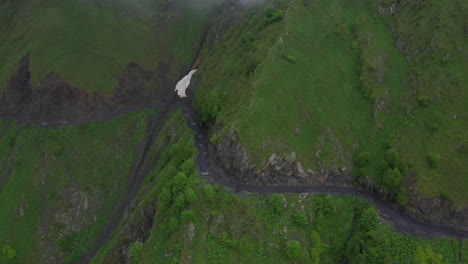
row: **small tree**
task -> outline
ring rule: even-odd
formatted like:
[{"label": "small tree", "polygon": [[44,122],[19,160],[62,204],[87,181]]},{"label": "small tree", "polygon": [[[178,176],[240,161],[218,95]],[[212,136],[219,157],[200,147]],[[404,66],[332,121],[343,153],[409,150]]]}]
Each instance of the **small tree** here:
[{"label": "small tree", "polygon": [[291,260],[295,260],[299,258],[300,254],[300,245],[298,241],[293,240],[286,242],[286,244],[284,249],[284,253],[287,258]]}]

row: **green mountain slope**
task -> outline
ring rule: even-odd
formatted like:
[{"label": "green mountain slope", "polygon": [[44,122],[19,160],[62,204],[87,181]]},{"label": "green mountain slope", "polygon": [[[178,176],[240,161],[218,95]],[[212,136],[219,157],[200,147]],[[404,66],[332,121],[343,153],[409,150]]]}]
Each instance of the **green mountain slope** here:
[{"label": "green mountain slope", "polygon": [[197,154],[193,141],[193,133],[186,126],[183,116],[179,113],[175,113],[167,124],[159,140],[166,135],[171,135],[161,154],[161,161],[145,182],[137,204],[133,207],[133,211],[122,221],[119,229],[108,244],[103,247],[92,263],[361,263],[425,263],[417,261],[435,261],[431,263],[463,263],[468,253],[467,242],[441,238],[433,239],[425,239],[411,235],[397,234],[388,224],[380,224],[375,209],[364,200],[342,196],[318,195],[288,195],[236,196],[220,188],[201,181],[193,161]]},{"label": "green mountain slope", "polygon": [[326,195],[236,195],[223,188],[211,185],[198,174],[193,136],[179,110],[165,120],[167,109],[183,104],[172,97],[172,85],[191,67],[198,67],[188,97],[211,133],[211,159],[229,173],[250,184],[343,185],[367,188],[411,216],[432,222],[468,226],[468,117],[466,21],[467,1],[357,0],[273,0],[263,5],[247,5],[229,1],[213,6],[213,1],[171,0],[0,0],[0,115],[17,119],[0,119],[0,263],[72,263],[99,250],[91,263],[468,263],[468,241],[445,238],[430,239],[397,232],[379,217],[375,207],[360,198]]},{"label": "green mountain slope", "polygon": [[[117,77],[122,74],[129,63],[134,61],[147,71],[165,71],[167,78],[175,81],[180,71],[190,64],[202,35],[204,20],[203,11],[181,5],[179,1],[173,3],[157,0],[117,1],[99,0],[93,1],[59,0],[28,0],[26,1],[1,1],[0,6],[2,23],[0,29],[0,92],[6,91],[8,81],[16,70],[18,62],[27,54],[31,55],[30,67],[32,84],[36,84],[52,72],[57,73],[61,78],[75,87],[85,89],[90,92],[99,91],[110,92],[118,87]],[[152,89],[160,88],[156,83]]]},{"label": "green mountain slope", "polygon": [[[0,125],[0,155],[2,163],[0,174],[0,247],[11,245],[17,253],[16,263],[37,263],[51,261],[58,263],[69,263],[85,252],[97,233],[108,220],[109,214],[122,197],[130,180],[129,176],[132,163],[138,145],[143,139],[148,117],[156,114],[151,109],[126,115],[101,123],[93,123],[74,126],[66,126],[55,129],[19,124],[12,121],[2,121]],[[1,258],[0,263],[7,263],[5,258]]]},{"label": "green mountain slope", "polygon": [[[262,171],[243,175],[245,181],[284,182],[294,180],[301,183],[322,184],[329,181],[346,183],[359,181],[406,206],[407,210],[421,217],[438,213],[430,209],[440,203],[449,208],[452,200],[455,214],[460,214],[457,220],[467,224],[468,174],[466,163],[468,159],[466,130],[468,109],[466,88],[466,43],[463,36],[463,18],[466,13],[466,4],[456,0],[447,2],[369,1],[335,1],[293,0],[284,1],[267,9],[249,13],[227,32],[215,48],[208,46],[198,75],[200,80],[195,95],[195,103],[205,122],[214,125],[212,143],[218,144],[218,153],[231,153],[225,146],[233,146],[231,142],[239,142],[248,154],[248,162],[238,162],[246,157],[221,156],[222,162],[242,174],[246,171]],[[268,174],[275,169],[271,165],[276,159],[288,161],[285,166],[303,166],[311,171],[292,176],[280,171],[275,179],[268,178]],[[454,217],[447,215],[432,215],[434,221],[452,221]],[[418,206],[425,213],[418,213]]]}]

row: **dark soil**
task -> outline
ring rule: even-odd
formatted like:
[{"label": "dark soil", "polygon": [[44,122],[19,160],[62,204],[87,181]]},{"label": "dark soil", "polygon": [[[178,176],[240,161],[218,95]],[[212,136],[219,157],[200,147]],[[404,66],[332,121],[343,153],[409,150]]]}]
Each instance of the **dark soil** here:
[{"label": "dark soil", "polygon": [[135,63],[129,63],[123,73],[118,78],[118,86],[112,93],[96,92],[90,93],[83,89],[73,87],[54,72],[49,73],[43,80],[36,84],[31,84],[29,66],[29,55],[26,55],[19,63],[19,68],[10,80],[7,91],[0,96],[0,117],[14,119],[21,122],[45,125],[52,125],[72,123],[73,124],[107,119],[113,116],[144,108],[158,106],[163,107],[172,95],[172,91],[165,89],[155,89],[155,84],[159,87],[166,87],[173,86],[173,81],[165,79],[167,65],[159,64],[156,71],[146,71]]}]

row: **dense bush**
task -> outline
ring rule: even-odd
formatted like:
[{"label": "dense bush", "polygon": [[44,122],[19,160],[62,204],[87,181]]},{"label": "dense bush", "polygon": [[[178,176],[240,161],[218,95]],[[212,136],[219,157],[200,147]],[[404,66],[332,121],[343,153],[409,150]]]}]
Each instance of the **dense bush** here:
[{"label": "dense bush", "polygon": [[289,62],[294,63],[298,62],[297,61],[297,58],[293,56],[289,55],[284,58]]},{"label": "dense bush", "polygon": [[171,232],[175,232],[179,230],[180,224],[180,223],[177,218],[173,217],[172,216],[169,220],[169,230],[170,228]]},{"label": "dense bush", "polygon": [[359,153],[355,160],[355,164],[359,167],[364,167],[369,163],[370,157],[370,153],[366,151],[362,151],[364,152]]},{"label": "dense bush", "polygon": [[314,264],[319,264],[320,262],[320,255],[322,251],[322,244],[321,242],[319,233],[317,231],[313,230],[310,235],[311,251],[310,253],[312,262]]},{"label": "dense bush", "polygon": [[438,154],[429,154],[426,159],[427,162],[430,168],[435,169],[437,169],[439,167],[440,155]]},{"label": "dense bush", "polygon": [[172,195],[170,191],[166,188],[163,188],[158,197],[158,204],[159,208],[164,210],[165,209],[169,208],[170,205],[172,201]]},{"label": "dense bush", "polygon": [[414,261],[415,264],[440,264],[444,263],[443,260],[443,256],[434,252],[431,247],[427,247],[421,248],[423,247],[418,246],[415,252]]},{"label": "dense bush", "polygon": [[144,244],[140,242],[136,242],[132,244],[131,244],[128,250],[128,254],[129,262],[131,264],[136,264],[140,262],[142,256]]},{"label": "dense bush", "polygon": [[213,186],[210,184],[208,184],[203,187],[203,192],[205,199],[211,202],[213,202],[215,199],[215,194]]},{"label": "dense bush", "polygon": [[180,172],[173,178],[172,183],[172,194],[176,195],[184,190],[187,183],[188,183],[188,179],[184,173],[182,172]]},{"label": "dense bush", "polygon": [[366,208],[362,213],[359,219],[358,225],[361,230],[366,232],[369,231],[376,229],[379,223],[378,216],[378,214],[376,210],[372,208]]},{"label": "dense bush", "polygon": [[336,212],[336,208],[335,203],[331,197],[331,196],[327,194],[328,195],[321,195],[317,196],[316,202],[315,205],[315,213],[318,214],[322,214],[326,217],[330,217],[331,216]]},{"label": "dense bush", "polygon": [[284,253],[287,258],[291,260],[295,260],[299,258],[300,254],[300,249],[301,251],[300,245],[298,241],[292,240],[292,241],[287,241],[284,249]]},{"label": "dense bush", "polygon": [[283,196],[279,194],[272,194],[269,198],[268,200],[271,208],[274,214],[280,214],[283,210]]},{"label": "dense bush", "polygon": [[10,246],[12,245],[4,245],[2,248],[2,254],[7,260],[12,261],[16,258],[16,251]]},{"label": "dense bush", "polygon": [[385,173],[382,180],[383,185],[385,186],[387,190],[391,192],[396,194],[400,192],[401,184],[402,184],[403,176],[399,170],[398,168],[389,168]]},{"label": "dense bush", "polygon": [[430,103],[431,100],[430,99],[428,96],[421,96],[419,97],[418,98],[418,104],[422,107],[428,107]]},{"label": "dense bush", "polygon": [[181,223],[186,223],[190,221],[194,221],[196,218],[196,213],[192,210],[186,210],[181,213]]},{"label": "dense bush", "polygon": [[188,187],[185,190],[184,194],[185,194],[186,203],[189,204],[196,200],[197,196],[196,198],[196,194],[195,192],[192,188]]},{"label": "dense bush", "polygon": [[282,20],[285,14],[284,11],[283,11],[279,9],[275,10],[274,8],[270,6],[271,7],[267,7],[265,13],[266,18],[265,19],[265,25],[268,25],[278,21]]},{"label": "dense bush", "polygon": [[305,212],[305,211],[300,210],[296,210],[293,214],[293,220],[295,224],[299,226],[303,226],[307,225],[308,221],[307,216]]}]

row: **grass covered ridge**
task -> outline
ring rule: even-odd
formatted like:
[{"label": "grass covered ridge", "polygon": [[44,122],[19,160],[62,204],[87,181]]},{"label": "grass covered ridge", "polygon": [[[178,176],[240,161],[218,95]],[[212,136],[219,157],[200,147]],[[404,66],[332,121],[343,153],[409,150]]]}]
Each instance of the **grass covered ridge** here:
[{"label": "grass covered ridge", "polygon": [[177,1],[170,3],[159,0],[141,0],[133,1],[107,0],[88,1],[82,0],[29,0],[25,1],[1,1],[0,6],[0,57],[0,91],[4,91],[11,76],[17,69],[17,64],[24,55],[30,54],[31,83],[35,85],[51,72],[56,72],[63,79],[73,86],[91,91],[111,91],[117,87],[117,78],[131,61],[137,63],[144,69],[150,71],[158,70],[165,71],[168,79],[174,81],[185,68],[189,67],[202,36],[203,27],[206,20],[201,9],[184,7]]},{"label": "grass covered ridge", "polygon": [[[5,120],[0,123],[0,155],[2,162],[0,173],[0,249],[5,245],[11,246],[16,253],[16,263],[35,263],[52,257],[59,263],[69,263],[81,254],[85,252],[97,233],[105,222],[110,211],[119,200],[125,187],[136,147],[143,138],[148,117],[155,114],[155,110],[144,110],[115,118],[106,122],[64,126],[54,129],[20,124]],[[0,263],[10,263],[4,258],[0,253]]]}]

